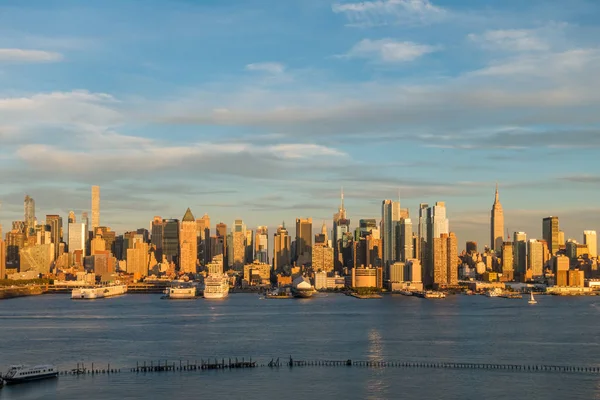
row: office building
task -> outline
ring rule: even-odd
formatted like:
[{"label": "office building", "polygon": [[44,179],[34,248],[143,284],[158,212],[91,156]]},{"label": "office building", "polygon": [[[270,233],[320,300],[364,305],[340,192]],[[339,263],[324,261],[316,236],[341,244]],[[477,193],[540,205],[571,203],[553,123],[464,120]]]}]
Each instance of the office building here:
[{"label": "office building", "polygon": [[224,272],[224,256],[221,252],[220,254],[215,255],[210,262],[206,265],[207,269],[209,275],[222,275]]},{"label": "office building", "polygon": [[63,230],[62,219],[59,215],[46,215],[46,223],[50,228],[50,240],[54,245],[54,259],[55,261],[58,257],[60,249],[60,244],[63,240],[62,233]]},{"label": "office building", "polygon": [[211,232],[210,231],[210,218],[208,214],[204,214],[201,218],[196,220],[197,228],[197,234],[198,258],[204,266],[210,261],[212,257],[210,251],[211,248],[210,243]]},{"label": "office building", "polygon": [[274,236],[274,244],[273,265],[275,270],[279,272],[285,268],[291,266],[291,238],[285,226],[285,222],[283,224],[279,226]]},{"label": "office building", "polygon": [[91,206],[92,212],[92,230],[94,231],[100,224],[100,186],[92,186],[92,208]]},{"label": "office building", "polygon": [[506,276],[508,280],[513,280],[514,276],[514,247],[513,242],[504,242],[502,246],[501,253],[501,270],[502,274]]},{"label": "office building", "polygon": [[312,257],[312,241],[313,237],[312,230],[312,218],[296,218],[296,244],[295,260],[298,265],[310,264]]},{"label": "office building", "polygon": [[[449,222],[446,215],[446,209],[445,202],[436,202],[434,206],[427,207],[427,247],[426,256],[424,262],[424,270],[423,283],[428,286],[436,284],[440,285],[448,281],[448,276],[447,272],[442,271],[447,263],[441,260],[447,258],[448,253],[447,244],[449,236]],[[444,240],[439,242],[436,249],[434,245],[434,239],[441,238],[442,235],[446,235]],[[437,279],[434,275],[437,268]],[[437,252],[437,258],[433,255]],[[434,265],[436,262],[438,265]]]},{"label": "office building", "polygon": [[576,261],[579,257],[589,256],[589,250],[587,245],[578,243],[576,240],[569,239],[566,244],[566,254],[572,261]]},{"label": "office building", "polygon": [[155,216],[152,221],[151,226],[151,243],[155,250],[155,255],[157,260],[161,261],[163,252],[163,241],[164,223],[163,219],[159,216]]},{"label": "office building", "polygon": [[180,242],[180,272],[188,274],[197,272],[196,268],[197,264],[197,226],[196,221],[189,207],[185,213],[180,225],[181,229],[179,238]]},{"label": "office building", "polygon": [[543,219],[543,238],[546,242],[548,246],[548,249],[551,255],[555,255],[558,251],[560,247],[559,242],[559,231],[560,233],[559,225],[559,221],[558,217],[551,216]]},{"label": "office building", "polygon": [[491,212],[491,233],[490,248],[498,254],[501,251],[504,240],[504,218],[503,209],[501,205],[499,200],[499,196],[498,185],[496,185],[495,198]]},{"label": "office building", "polygon": [[329,244],[327,237],[327,233],[325,225],[323,223],[321,234],[315,235],[315,243],[312,252],[312,268],[314,272],[323,271],[329,273],[334,271],[334,249]]},{"label": "office building", "polygon": [[398,248],[400,252],[399,257],[399,261],[405,262],[409,259],[414,258],[413,247],[413,229],[412,222],[410,218],[402,218],[399,225],[399,244]]},{"label": "office building", "polygon": [[164,220],[163,239],[163,255],[168,262],[172,262],[177,265],[179,264],[180,252],[179,254],[180,246],[179,234],[180,232],[180,223],[178,219],[168,219]]},{"label": "office building", "polygon": [[70,253],[72,253],[77,250],[80,250],[85,256],[86,250],[87,234],[86,227],[84,223],[70,223],[69,226],[68,245],[68,249]]},{"label": "office building", "polygon": [[238,271],[243,271],[243,267],[246,262],[246,226],[240,218],[234,221],[232,233],[232,245],[231,256],[229,260],[229,266]]},{"label": "office building", "polygon": [[266,285],[270,283],[271,271],[271,265],[256,260],[249,264],[245,264],[243,270],[243,277],[247,284],[251,286]]},{"label": "office building", "polygon": [[106,242],[105,241],[102,236],[102,232],[100,231],[90,242],[91,251],[90,252],[91,255],[100,254],[107,250]]},{"label": "office building", "polygon": [[68,223],[75,223],[76,221],[76,219],[75,212],[71,210],[68,215]]},{"label": "office building", "polygon": [[127,248],[127,272],[134,275],[134,279],[139,280],[144,277],[148,275],[149,265],[150,261],[149,246],[148,244],[140,240],[135,242],[132,248]]},{"label": "office building", "polygon": [[527,243],[527,264],[528,268],[531,272],[532,276],[536,277],[543,275],[544,257],[544,248],[542,242],[534,239],[530,239]]},{"label": "office building", "polygon": [[351,246],[350,227],[350,221],[347,217],[346,210],[344,204],[344,194],[342,189],[340,207],[333,217],[332,244],[334,251],[334,267],[336,271],[341,272],[345,266],[351,262],[351,255],[347,256],[352,250]]},{"label": "office building", "polygon": [[381,267],[375,267],[377,268],[369,267],[360,267],[356,268],[352,268],[351,275],[351,287],[356,288],[383,288],[383,272]]},{"label": "office building", "polygon": [[458,284],[458,244],[457,239],[454,233],[450,232],[449,234],[443,233],[439,237],[435,237],[431,239],[432,247],[431,260],[433,267],[433,279],[432,284],[436,287],[442,287]]},{"label": "office building", "polygon": [[596,258],[598,257],[597,246],[597,235],[596,231],[592,230],[585,230],[583,233],[583,244],[587,246],[588,252],[590,258]]},{"label": "office building", "polygon": [[6,277],[6,267],[7,253],[6,242],[2,239],[1,226],[0,229],[0,280],[5,279]]}]

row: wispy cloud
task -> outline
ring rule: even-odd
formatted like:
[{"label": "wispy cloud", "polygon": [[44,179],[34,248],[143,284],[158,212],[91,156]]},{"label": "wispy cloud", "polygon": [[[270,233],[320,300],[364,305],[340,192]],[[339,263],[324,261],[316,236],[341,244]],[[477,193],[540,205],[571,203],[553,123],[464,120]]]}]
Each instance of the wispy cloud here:
[{"label": "wispy cloud", "polygon": [[246,65],[245,69],[249,71],[253,71],[264,72],[272,74],[282,74],[285,70],[285,65],[275,62],[264,62],[260,63],[252,63]]},{"label": "wispy cloud", "polygon": [[486,49],[521,52],[524,51],[544,51],[549,49],[550,47],[546,40],[540,37],[539,31],[528,29],[509,29],[507,30],[489,30],[481,34],[476,34],[472,33],[468,35],[468,39]]},{"label": "wispy cloud", "polygon": [[0,48],[0,62],[21,63],[45,63],[62,61],[63,57],[61,53],[38,50],[29,50],[14,48]]},{"label": "wispy cloud", "polygon": [[406,41],[398,41],[388,38],[378,40],[364,39],[356,44],[345,54],[338,56],[340,58],[365,58],[387,63],[399,63],[412,61],[426,54],[437,51],[437,47]]},{"label": "wispy cloud", "polygon": [[343,14],[347,17],[349,26],[362,27],[366,27],[393,24],[400,24],[415,25],[432,23],[443,18],[446,14],[446,10],[440,7],[434,5],[428,0],[376,0],[350,3],[336,3],[331,6],[334,13]]}]

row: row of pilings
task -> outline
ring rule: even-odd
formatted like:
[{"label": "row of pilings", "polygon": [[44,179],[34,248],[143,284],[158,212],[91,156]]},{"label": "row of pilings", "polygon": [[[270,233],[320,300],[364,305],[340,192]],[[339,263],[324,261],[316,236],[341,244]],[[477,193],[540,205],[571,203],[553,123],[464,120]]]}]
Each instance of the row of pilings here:
[{"label": "row of pilings", "polygon": [[[489,370],[496,370],[520,372],[582,373],[600,374],[600,366],[580,366],[531,364],[469,363],[413,361],[357,360],[299,360],[289,357],[288,361],[282,361],[278,358],[264,364],[246,358],[228,358],[194,361],[184,360],[172,361],[166,360],[137,362],[134,367],[123,369],[124,372],[139,373],[162,372],[242,369],[262,367],[276,368],[285,367],[350,367],[373,368],[417,368],[440,369]],[[61,371],[59,375],[82,375],[111,374],[122,373],[122,368],[111,368],[110,364],[100,367],[92,363],[90,368],[80,362],[74,369]]]}]

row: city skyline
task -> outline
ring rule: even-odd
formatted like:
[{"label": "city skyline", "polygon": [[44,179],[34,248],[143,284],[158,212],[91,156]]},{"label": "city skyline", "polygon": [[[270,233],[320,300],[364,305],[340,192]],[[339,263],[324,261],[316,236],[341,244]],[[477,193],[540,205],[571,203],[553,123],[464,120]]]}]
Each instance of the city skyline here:
[{"label": "city skyline", "polygon": [[[541,239],[540,218],[558,214],[567,236],[581,240],[580,231],[600,227],[600,207],[593,202],[600,179],[600,165],[583,161],[593,159],[600,146],[597,109],[600,103],[595,76],[599,57],[600,9],[587,0],[572,0],[568,10],[548,1],[456,2],[430,0],[333,1],[291,0],[284,5],[264,0],[212,4],[156,2],[139,19],[139,8],[114,1],[74,4],[66,0],[38,1],[0,6],[0,166],[3,172],[0,219],[4,226],[21,217],[23,194],[31,194],[42,213],[65,216],[71,210],[91,212],[88,185],[102,186],[102,223],[118,231],[144,226],[155,214],[179,218],[187,207],[228,223],[242,217],[248,226],[268,225],[271,233],[281,221],[307,216],[330,225],[331,208],[336,208],[339,187],[344,185],[350,220],[378,217],[381,201],[401,195],[402,205],[409,208],[414,225],[419,203],[445,202],[461,247],[467,239],[489,245],[490,192],[499,181],[506,229]],[[126,17],[129,24],[113,23]]]}]

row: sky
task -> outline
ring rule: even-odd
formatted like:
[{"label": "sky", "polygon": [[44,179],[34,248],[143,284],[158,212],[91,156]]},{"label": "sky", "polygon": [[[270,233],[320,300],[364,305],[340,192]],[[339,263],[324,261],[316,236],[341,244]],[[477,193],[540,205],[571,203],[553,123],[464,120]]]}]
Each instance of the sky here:
[{"label": "sky", "polygon": [[567,238],[581,239],[583,229],[600,230],[600,78],[600,3],[594,0],[485,0],[376,0],[359,2],[315,0],[152,0],[136,1],[2,0],[0,4],[0,218],[6,233],[12,220],[23,219],[23,197],[29,193],[36,201],[36,214],[41,221],[48,214],[90,211],[92,185],[101,185],[101,224],[120,232],[148,226],[154,215],[180,219],[189,206],[197,218],[208,212],[213,224],[242,218],[250,229],[260,224],[275,227],[284,220],[291,229],[297,217],[312,217],[317,231],[323,220],[329,227],[343,186],[347,213],[355,226],[360,218],[381,218],[381,201],[398,198],[416,221],[419,203],[446,202],[450,226],[463,246],[468,239],[489,245],[489,218],[497,182],[509,232],[524,231],[532,238],[541,237],[542,217],[557,214]]}]

